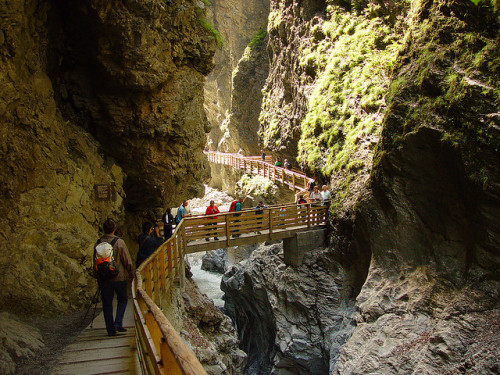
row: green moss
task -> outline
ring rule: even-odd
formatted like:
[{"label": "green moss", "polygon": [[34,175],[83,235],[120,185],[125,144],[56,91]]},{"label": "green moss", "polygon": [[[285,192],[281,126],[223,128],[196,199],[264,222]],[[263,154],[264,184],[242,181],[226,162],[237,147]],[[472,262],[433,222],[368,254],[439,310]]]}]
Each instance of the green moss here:
[{"label": "green moss", "polygon": [[362,160],[354,158],[361,139],[369,135],[380,135],[382,113],[385,108],[385,98],[389,85],[389,76],[400,47],[399,38],[383,20],[376,17],[369,19],[364,14],[358,15],[348,13],[334,6],[329,6],[329,19],[322,24],[322,31],[325,35],[325,40],[315,46],[303,50],[300,59],[300,66],[313,66],[317,69],[319,78],[309,100],[309,109],[301,125],[301,138],[299,142],[299,154],[298,161],[305,164],[314,171],[319,171],[327,177],[339,170],[355,171],[361,168]]},{"label": "green moss", "polygon": [[236,186],[236,194],[245,196],[250,195],[262,197],[267,203],[271,203],[275,202],[278,191],[278,187],[270,180],[262,176],[247,175],[246,173],[237,183]]},{"label": "green moss", "polygon": [[215,41],[218,46],[221,47],[224,45],[224,41],[221,35],[220,34],[210,22],[204,18],[200,18],[199,21],[202,27],[206,30],[211,34],[211,38]]},{"label": "green moss", "polygon": [[267,34],[267,32],[266,28],[261,28],[252,38],[248,45],[248,46],[250,49],[254,49],[260,46],[261,46],[264,41]]}]

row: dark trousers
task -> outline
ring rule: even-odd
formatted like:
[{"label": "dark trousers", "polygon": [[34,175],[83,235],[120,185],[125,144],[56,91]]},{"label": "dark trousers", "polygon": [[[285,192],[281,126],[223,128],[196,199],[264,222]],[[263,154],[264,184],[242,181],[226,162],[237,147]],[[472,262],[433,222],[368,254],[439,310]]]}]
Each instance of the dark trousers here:
[{"label": "dark trousers", "polygon": [[[108,282],[104,283],[100,286],[104,318],[108,335],[115,334],[115,327],[123,327],[123,317],[126,309],[128,297],[127,294],[127,281],[119,281],[115,282]],[[117,296],[117,306],[115,319],[113,319],[113,299],[115,291]]]}]

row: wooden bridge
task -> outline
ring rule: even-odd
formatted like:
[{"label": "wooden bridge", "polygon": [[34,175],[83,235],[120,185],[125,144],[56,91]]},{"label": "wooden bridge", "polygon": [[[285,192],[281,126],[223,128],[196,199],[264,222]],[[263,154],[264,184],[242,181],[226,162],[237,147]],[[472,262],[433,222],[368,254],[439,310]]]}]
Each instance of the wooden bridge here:
[{"label": "wooden bridge", "polygon": [[[298,205],[294,203],[268,207],[261,210],[254,209],[213,215],[202,215],[184,218],[176,228],[171,238],[160,246],[136,271],[136,277],[132,284],[132,292],[136,347],[128,342],[122,352],[137,353],[138,365],[134,360],[134,368],[124,371],[114,368],[115,364],[110,364],[111,373],[136,373],[136,367],[144,374],[202,375],[206,373],[199,361],[168,320],[163,312],[172,302],[174,288],[182,287],[184,278],[184,255],[214,249],[247,244],[252,244],[277,239],[290,240],[302,232],[325,227],[328,207],[321,203],[310,203]],[[279,179],[295,190],[303,191],[311,179],[297,173],[280,168],[253,158],[237,157],[231,154],[224,158],[216,152],[209,157],[237,164],[247,171]],[[87,374],[83,360],[75,360],[71,353],[66,355],[63,367],[59,366],[54,373]],[[74,352],[86,352],[88,336],[94,337],[97,331],[84,332],[82,341],[85,347],[70,349]],[[125,363],[131,361],[109,350],[110,361],[122,358]],[[285,262],[287,258],[287,250],[285,245]],[[288,254],[288,259],[292,259],[293,255]],[[72,368],[72,361],[76,367]]]},{"label": "wooden bridge", "polygon": [[213,215],[203,215],[184,218],[175,230],[172,237],[166,242],[138,268],[133,288],[134,298],[134,311],[136,318],[136,328],[141,366],[144,372],[150,374],[178,374],[193,375],[206,374],[202,366],[163,314],[162,309],[169,303],[173,288],[182,285],[184,276],[184,255],[218,248],[263,242],[268,240],[290,238],[298,232],[316,228],[324,228],[326,224],[327,205],[309,203],[301,205],[293,204],[274,206],[258,211],[254,209]]},{"label": "wooden bridge", "polygon": [[276,166],[271,163],[271,156],[266,156],[266,160],[262,160],[260,156],[245,156],[238,154],[223,153],[215,151],[204,151],[209,161],[213,163],[231,166],[244,172],[250,174],[263,176],[271,180],[282,184],[288,187],[296,193],[296,197],[302,193],[306,199],[309,195],[307,188],[310,183],[316,181],[312,178],[308,177],[302,172],[295,170],[289,170],[285,168]]}]

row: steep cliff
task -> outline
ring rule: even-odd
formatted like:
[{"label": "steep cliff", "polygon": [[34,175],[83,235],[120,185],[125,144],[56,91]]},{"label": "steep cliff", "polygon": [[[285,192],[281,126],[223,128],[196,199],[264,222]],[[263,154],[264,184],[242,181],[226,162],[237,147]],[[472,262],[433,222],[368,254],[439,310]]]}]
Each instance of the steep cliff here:
[{"label": "steep cliff", "polygon": [[209,121],[212,127],[208,140],[211,148],[227,152],[236,152],[241,148],[245,154],[255,155],[260,149],[257,134],[259,125],[258,120],[262,98],[261,90],[268,74],[268,58],[265,52],[266,28],[269,11],[269,0],[244,1],[240,0],[214,0],[208,8],[210,18],[221,36],[223,43],[217,51],[214,58],[216,68],[208,75],[205,87],[205,107]]},{"label": "steep cliff", "polygon": [[[331,213],[330,249],[326,254],[314,253],[311,264],[326,257],[337,265],[329,281],[334,299],[340,287],[349,286],[344,302],[356,305],[344,328],[355,325],[348,341],[318,340],[311,334],[301,335],[294,322],[310,321],[309,316],[323,312],[300,295],[319,291],[316,285],[309,285],[311,274],[288,280],[284,270],[269,274],[263,270],[281,262],[279,254],[265,253],[265,261],[255,258],[228,275],[227,290],[231,295],[243,347],[249,351],[249,370],[253,359],[262,372],[288,373],[287,364],[297,373],[456,373],[493,374],[498,372],[500,289],[498,274],[500,262],[500,154],[499,12],[488,2],[428,1],[412,2],[327,1],[323,2],[272,1],[268,30],[271,67],[264,94],[260,135],[266,147],[295,159],[330,184],[334,195]],[[302,345],[303,352],[288,356],[289,331]],[[330,357],[318,367],[307,361],[317,352]],[[283,288],[293,290],[298,308],[289,310],[290,295],[279,294]],[[326,326],[316,323],[324,332],[335,324],[323,320]],[[285,287],[280,277],[291,283]],[[304,285],[310,288],[302,294]]]},{"label": "steep cliff", "polygon": [[368,277],[357,299],[356,329],[344,348],[334,373],[343,374],[354,370],[392,374],[407,372],[491,374],[498,372],[500,365],[497,354],[500,347],[499,327],[500,301],[498,272],[500,263],[500,173],[499,60],[498,38],[499,17],[487,3],[479,8],[468,2],[424,1],[412,7],[405,45],[400,55],[388,98],[388,108],[369,191],[358,204],[350,255],[367,254],[371,259]]},{"label": "steep cliff", "polygon": [[[119,235],[127,235],[125,223],[136,223],[140,215],[155,208],[176,204],[183,199],[201,193],[208,174],[206,162],[201,152],[208,125],[203,109],[203,79],[213,66],[212,59],[215,48],[214,35],[201,21],[205,14],[195,1],[170,1],[150,0],[112,1],[84,0],[78,1],[8,0],[0,2],[0,156],[0,246],[3,254],[0,260],[0,310],[12,312],[22,318],[31,315],[51,315],[82,307],[89,302],[97,286],[88,274],[93,245],[103,221],[109,215],[119,222]],[[100,201],[93,188],[99,184],[109,185],[110,194]]]}]

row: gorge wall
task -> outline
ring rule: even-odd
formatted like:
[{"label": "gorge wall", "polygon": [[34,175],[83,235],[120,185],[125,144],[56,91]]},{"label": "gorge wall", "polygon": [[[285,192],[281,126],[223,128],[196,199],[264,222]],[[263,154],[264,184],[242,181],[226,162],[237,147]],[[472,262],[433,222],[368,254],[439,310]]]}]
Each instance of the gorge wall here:
[{"label": "gorge wall", "polygon": [[[247,373],[304,374],[401,373],[456,373],[493,374],[499,372],[500,284],[498,273],[500,261],[500,152],[499,11],[488,1],[477,6],[468,1],[373,2],[328,0],[323,2],[293,1],[272,1],[268,25],[270,72],[264,88],[259,137],[267,149],[293,159],[321,180],[327,181],[332,191],[330,248],[312,252],[305,265],[295,270],[283,266],[279,250],[259,249],[259,255],[226,272],[224,289],[230,298],[229,307],[248,358]],[[327,312],[315,304],[315,292],[330,304]],[[323,278],[327,285],[317,286],[314,272],[329,270]],[[317,263],[313,273],[307,269]]]},{"label": "gorge wall", "polygon": [[[78,1],[7,0],[0,2],[0,171],[0,245],[3,255],[0,261],[0,311],[13,313],[21,319],[35,315],[53,315],[80,308],[89,303],[97,284],[89,277],[92,249],[103,221],[109,216],[117,219],[120,236],[125,236],[134,258],[134,243],[139,221],[155,209],[178,205],[183,200],[203,193],[203,182],[210,176],[202,150],[209,127],[203,108],[203,78],[213,67],[212,58],[216,47],[214,33],[203,24],[204,11],[196,1],[131,0],[117,1],[82,0]],[[0,351],[2,365],[8,366],[22,352],[11,346]],[[97,200],[93,189],[96,184],[109,184],[112,190],[108,200]],[[2,345],[17,340],[13,336]]]},{"label": "gorge wall", "polygon": [[265,53],[266,43],[266,28],[269,11],[269,0],[257,0],[253,1],[233,0],[228,1],[213,0],[208,8],[211,20],[220,34],[222,40],[220,48],[216,52],[214,59],[216,68],[208,75],[205,87],[205,107],[208,119],[212,127],[208,140],[211,149],[226,152],[238,152],[241,148],[245,155],[255,155],[260,151],[259,140],[257,134],[259,126],[258,118],[262,100],[261,90],[268,74],[268,59]]}]

